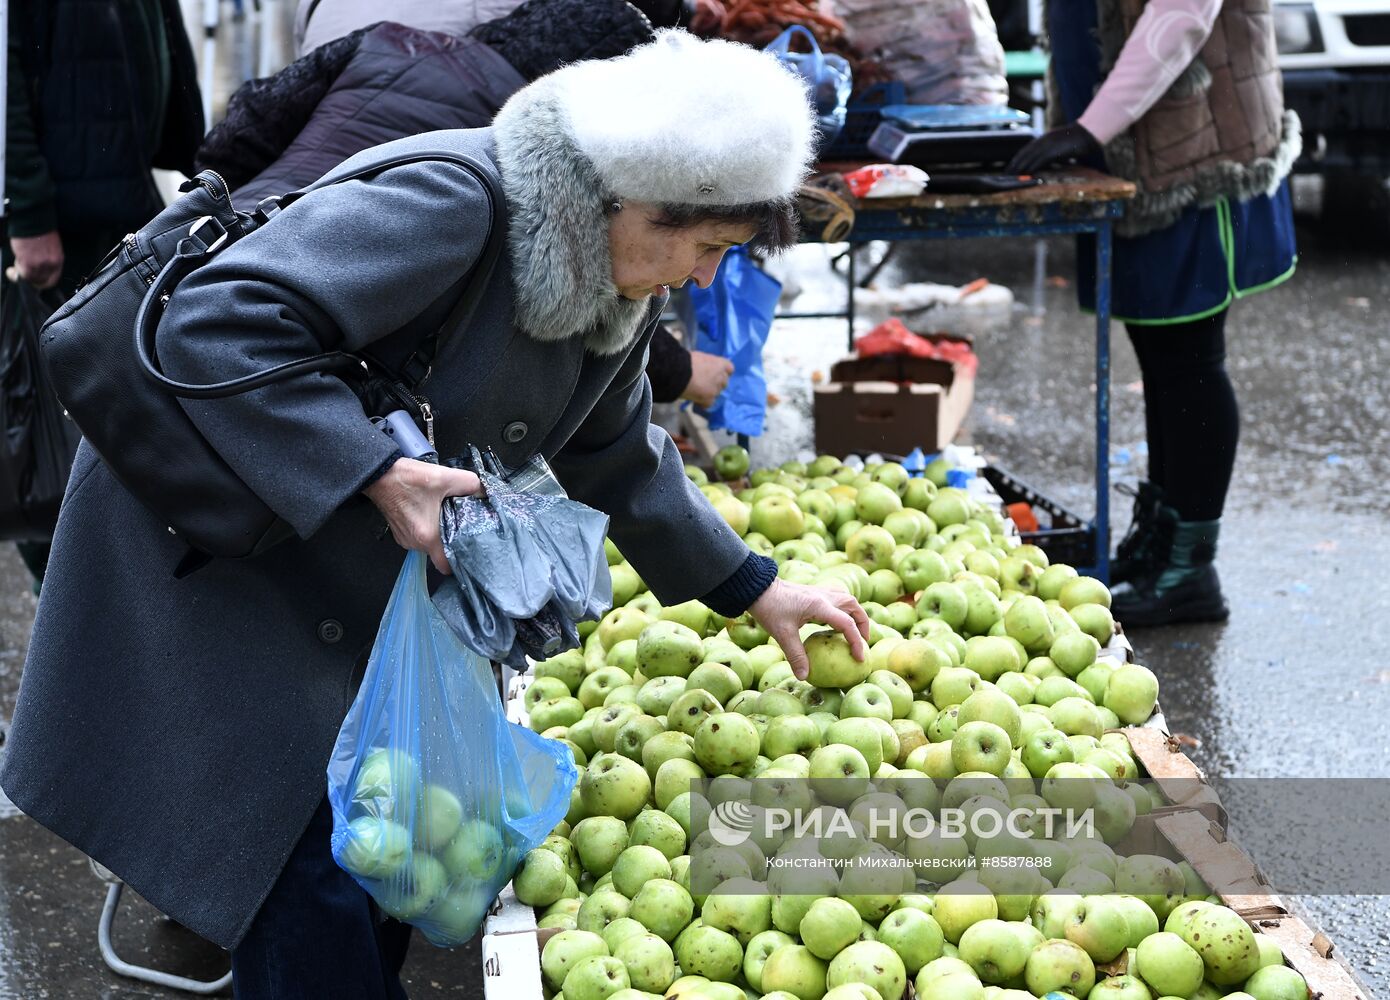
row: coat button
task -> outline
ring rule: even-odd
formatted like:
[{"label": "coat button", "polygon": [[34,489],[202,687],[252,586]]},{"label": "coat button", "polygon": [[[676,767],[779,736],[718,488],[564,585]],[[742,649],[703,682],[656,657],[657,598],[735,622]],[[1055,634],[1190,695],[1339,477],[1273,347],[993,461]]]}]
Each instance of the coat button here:
[{"label": "coat button", "polygon": [[526,436],[528,432],[528,428],[527,424],[521,421],[514,421],[505,426],[503,432],[503,436],[505,441],[511,444],[516,444],[522,441]]},{"label": "coat button", "polygon": [[327,644],[337,643],[344,637],[345,631],[340,622],[334,619],[327,619],[319,623],[317,633],[319,640]]}]

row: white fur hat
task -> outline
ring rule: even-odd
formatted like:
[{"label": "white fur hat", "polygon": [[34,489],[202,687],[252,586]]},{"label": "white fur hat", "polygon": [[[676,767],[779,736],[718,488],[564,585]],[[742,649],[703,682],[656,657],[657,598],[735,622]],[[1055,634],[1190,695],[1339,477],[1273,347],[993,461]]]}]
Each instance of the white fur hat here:
[{"label": "white fur hat", "polygon": [[804,82],[771,55],[735,42],[699,39],[681,30],[669,30],[619,58],[576,63],[537,81],[551,87],[567,117],[577,148],[590,160],[605,185],[618,197],[659,203],[719,206],[760,203],[793,196],[808,172],[817,133]]}]

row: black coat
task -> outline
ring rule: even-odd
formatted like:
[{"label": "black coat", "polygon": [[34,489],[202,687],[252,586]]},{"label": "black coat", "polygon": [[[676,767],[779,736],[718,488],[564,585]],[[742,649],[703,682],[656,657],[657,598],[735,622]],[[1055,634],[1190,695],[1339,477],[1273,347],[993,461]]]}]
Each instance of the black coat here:
[{"label": "black coat", "polygon": [[[32,121],[33,138],[51,181],[54,222],[63,232],[137,228],[164,207],[150,173],[151,166],[189,172],[204,126],[196,69],[177,0],[158,0],[144,5],[119,0],[16,0],[11,8],[12,54],[21,70],[8,78],[23,87],[23,94],[11,96],[10,107],[22,107]],[[163,104],[162,122],[150,121],[150,106]],[[23,200],[21,178],[10,186],[12,199]],[[167,56],[167,89],[160,93],[163,56]],[[160,20],[152,33],[141,21],[146,16]],[[152,149],[150,137],[158,135],[158,142]],[[17,216],[25,206],[14,204]]]}]

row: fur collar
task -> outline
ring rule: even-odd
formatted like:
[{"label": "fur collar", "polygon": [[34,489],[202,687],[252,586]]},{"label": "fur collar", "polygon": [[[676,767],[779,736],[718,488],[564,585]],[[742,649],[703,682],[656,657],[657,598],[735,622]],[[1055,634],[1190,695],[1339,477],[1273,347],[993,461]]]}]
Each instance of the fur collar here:
[{"label": "fur collar", "polygon": [[580,152],[554,87],[546,77],[515,95],[494,120],[494,133],[503,187],[509,208],[508,239],[515,285],[517,326],[535,339],[549,343],[582,334],[587,349],[598,355],[613,355],[630,347],[648,317],[650,303],[623,299],[612,282],[606,207],[611,200],[590,161]]}]

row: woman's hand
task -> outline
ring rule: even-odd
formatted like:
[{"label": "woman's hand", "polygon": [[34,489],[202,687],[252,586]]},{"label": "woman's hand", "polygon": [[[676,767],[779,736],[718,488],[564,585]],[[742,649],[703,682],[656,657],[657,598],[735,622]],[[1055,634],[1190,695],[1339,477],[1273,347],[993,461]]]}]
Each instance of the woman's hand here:
[{"label": "woman's hand", "polygon": [[443,502],[447,497],[473,495],[481,492],[481,482],[474,473],[403,457],[397,460],[385,474],[363,491],[386,518],[395,541],[405,549],[427,553],[436,570],[448,576],[452,572],[446,558],[440,532],[440,514]]},{"label": "woman's hand", "polygon": [[703,407],[710,407],[727,386],[730,377],[734,369],[733,363],[726,358],[698,351],[691,351],[692,376],[681,397]]},{"label": "woman's hand", "polygon": [[836,629],[844,635],[856,660],[863,661],[866,654],[870,623],[865,612],[851,595],[838,591],[787,582],[779,578],[752,604],[750,613],[781,647],[796,677],[803,680],[808,676],[809,662],[799,634],[800,627],[808,623],[823,623]]}]

